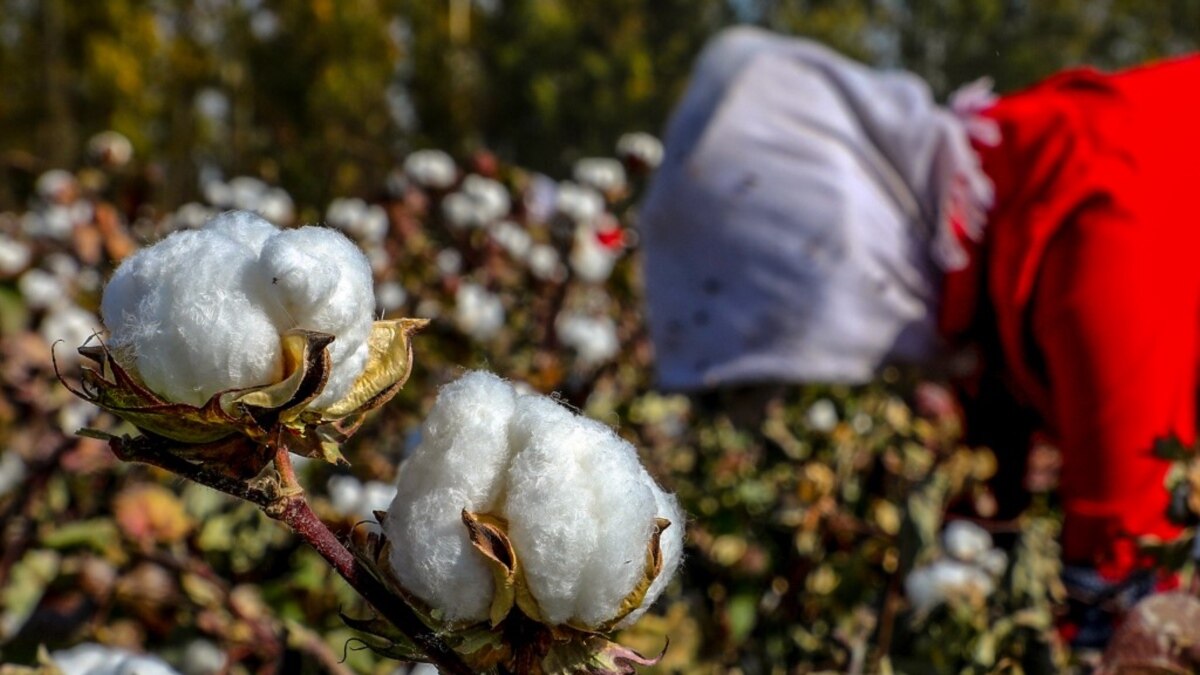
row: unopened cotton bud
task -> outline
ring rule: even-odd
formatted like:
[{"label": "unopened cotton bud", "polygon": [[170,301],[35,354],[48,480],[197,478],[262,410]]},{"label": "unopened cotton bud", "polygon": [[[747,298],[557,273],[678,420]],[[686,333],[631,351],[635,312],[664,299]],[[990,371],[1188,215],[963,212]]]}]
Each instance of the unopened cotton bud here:
[{"label": "unopened cotton bud", "polygon": [[624,167],[618,160],[610,158],[583,158],[576,162],[573,173],[575,181],[581,184],[592,188],[604,194],[609,194],[624,190],[626,186],[626,177]]},{"label": "unopened cotton bud", "polygon": [[455,321],[459,329],[476,340],[487,340],[494,336],[504,324],[505,311],[500,298],[477,284],[471,283],[463,283],[458,288],[455,298]]},{"label": "unopened cotton bud", "polygon": [[948,523],[943,530],[942,537],[943,546],[946,552],[950,557],[963,562],[976,562],[988,551],[993,548],[993,541],[990,534],[977,524],[964,520],[955,520]]},{"label": "unopened cotton bud", "polygon": [[437,189],[446,189],[454,183],[457,175],[457,169],[453,160],[449,155],[442,151],[433,149],[415,151],[405,159],[404,166],[405,173],[414,181],[423,187]]},{"label": "unopened cotton bud", "polygon": [[618,155],[624,159],[633,161],[649,169],[657,168],[661,163],[664,151],[661,141],[653,135],[643,132],[634,132],[622,135],[619,139],[616,147]]},{"label": "unopened cotton bud", "polygon": [[100,309],[115,353],[135,370],[149,388],[167,400],[200,406],[218,391],[268,384],[282,378],[281,334],[299,328],[332,334],[335,338],[328,348],[333,366],[323,392],[309,405],[318,410],[344,397],[365,366],[374,305],[370,268],[361,251],[335,230],[312,227],[280,231],[258,216],[245,212],[228,212],[213,219],[201,229],[178,232],[125,260],[105,289]]},{"label": "unopened cotton bud", "polygon": [[527,585],[545,623],[600,626],[617,617],[620,606],[644,577],[647,553],[658,517],[671,522],[658,541],[664,565],[638,607],[624,622],[632,622],[654,601],[679,566],[685,520],[675,500],[654,483],[639,462],[634,448],[603,424],[576,415],[546,396],[517,394],[511,385],[488,373],[472,372],[444,387],[424,424],[421,445],[401,467],[398,492],[386,522],[394,572],[405,587],[451,620],[475,621],[487,618],[495,585],[487,561],[471,544],[460,512],[485,513],[503,517]]}]

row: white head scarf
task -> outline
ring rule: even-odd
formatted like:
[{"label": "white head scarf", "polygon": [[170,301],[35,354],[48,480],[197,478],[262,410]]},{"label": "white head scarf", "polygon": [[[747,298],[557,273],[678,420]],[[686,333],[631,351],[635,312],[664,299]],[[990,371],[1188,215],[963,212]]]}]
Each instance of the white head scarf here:
[{"label": "white head scarf", "polygon": [[[935,316],[942,271],[963,266],[967,260],[952,227],[979,237],[993,188],[981,169],[963,118],[935,104],[922,80],[905,72],[875,72],[810,41],[787,38],[750,28],[734,28],[715,39],[701,55],[688,91],[669,123],[665,157],[641,209],[649,318],[661,385],[674,389],[696,389],[728,384],[811,381],[860,382],[870,379],[883,362],[926,360],[938,345]],[[974,111],[987,105],[977,88],[964,101]]]}]

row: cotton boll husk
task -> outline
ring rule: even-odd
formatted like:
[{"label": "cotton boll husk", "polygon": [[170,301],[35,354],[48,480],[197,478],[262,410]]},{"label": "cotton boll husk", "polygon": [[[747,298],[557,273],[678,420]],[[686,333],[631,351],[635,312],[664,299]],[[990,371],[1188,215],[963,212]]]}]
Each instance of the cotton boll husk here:
[{"label": "cotton boll husk", "polygon": [[419,444],[400,468],[396,496],[389,509],[386,525],[388,537],[393,543],[390,563],[404,587],[432,606],[442,609],[450,620],[480,620],[487,617],[494,586],[489,568],[470,542],[461,518],[461,511],[484,512],[492,509],[502,487],[502,472],[509,459],[508,426],[516,404],[513,390],[506,382],[489,373],[471,372],[443,387],[423,425]]},{"label": "cotton boll husk", "polygon": [[251,272],[258,259],[252,250],[215,229],[176,232],[153,247],[139,251],[120,266],[104,291],[101,306],[102,320],[111,333],[110,344],[127,366],[131,363],[146,385],[165,399],[199,406],[220,390],[268,384],[282,377],[282,357],[278,331],[254,295]]},{"label": "cotton boll husk", "polygon": [[980,559],[986,552],[992,549],[993,541],[990,534],[977,524],[964,520],[953,520],[946,525],[942,534],[942,544],[948,556],[963,562],[973,562]]}]

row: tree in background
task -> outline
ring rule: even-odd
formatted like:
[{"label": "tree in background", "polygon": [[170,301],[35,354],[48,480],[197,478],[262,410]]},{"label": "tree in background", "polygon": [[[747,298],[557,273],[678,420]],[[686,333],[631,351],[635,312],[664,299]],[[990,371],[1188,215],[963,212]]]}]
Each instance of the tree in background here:
[{"label": "tree in background", "polygon": [[433,145],[463,155],[484,146],[521,165],[557,173],[578,156],[611,153],[611,141],[626,130],[659,131],[687,78],[692,60],[708,36],[740,20],[813,37],[875,65],[905,67],[925,77],[940,95],[982,75],[992,75],[1001,91],[1022,86],[1064,67],[1086,63],[1115,68],[1198,48],[1200,5],[1186,0],[1146,3],[1135,0],[927,0],[437,0],[368,0],[352,3],[317,0],[117,0],[103,3],[73,3],[62,0],[0,0],[0,175],[0,207],[12,208],[27,199],[34,177],[44,169],[80,163],[83,139],[100,130],[113,128],[131,138],[141,161],[155,164],[158,205],[171,206],[194,196],[201,173],[256,174],[286,187],[301,205],[320,206],[335,194],[369,194],[383,185],[385,174],[409,150]]}]

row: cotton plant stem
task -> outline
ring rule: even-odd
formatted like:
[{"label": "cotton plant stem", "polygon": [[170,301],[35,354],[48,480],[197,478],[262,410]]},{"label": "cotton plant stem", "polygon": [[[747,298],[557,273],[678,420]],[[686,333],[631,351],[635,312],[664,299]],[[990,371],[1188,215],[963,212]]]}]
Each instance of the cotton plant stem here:
[{"label": "cotton plant stem", "polygon": [[431,630],[427,627],[407,604],[392,593],[360,563],[338,538],[312,510],[299,487],[285,446],[280,445],[273,448],[282,483],[274,489],[229,477],[177,456],[151,443],[131,443],[115,438],[111,444],[115,453],[121,460],[141,462],[157,466],[211,488],[257,505],[269,516],[284,523],[305,541],[379,613],[413,641],[442,672],[454,675],[468,675],[474,672]]}]

